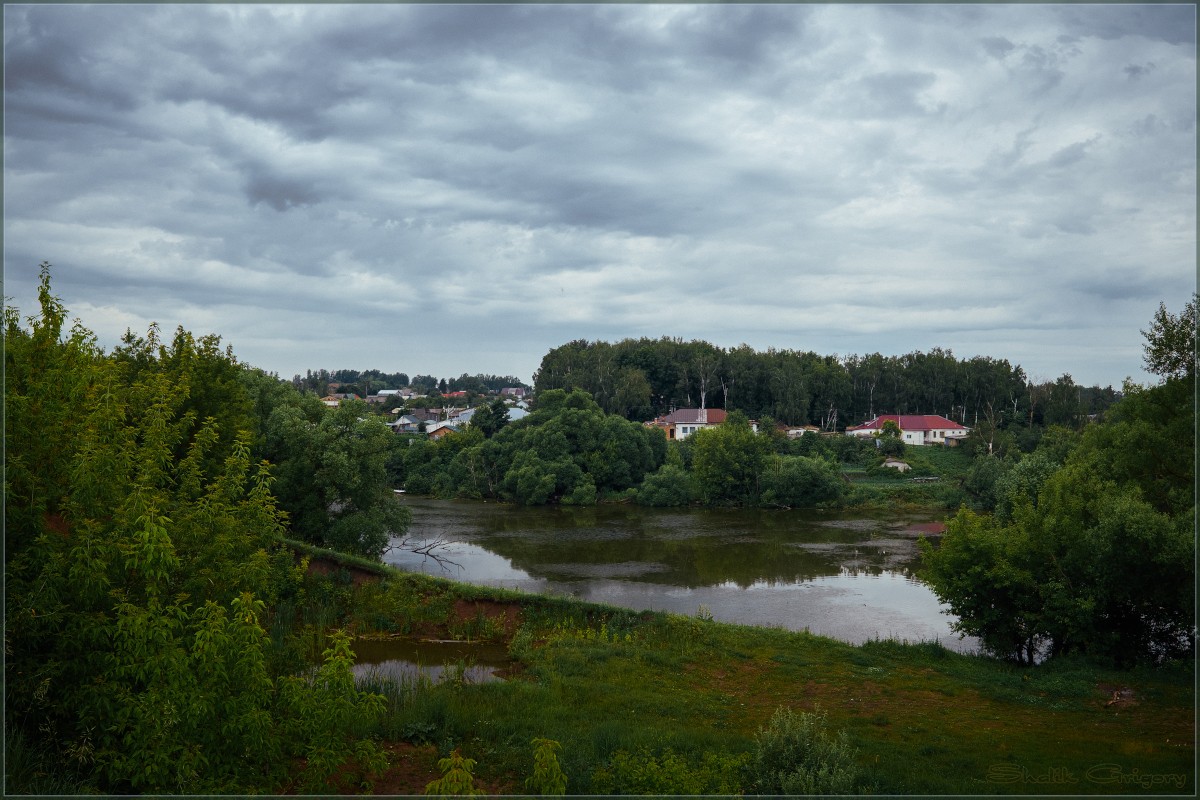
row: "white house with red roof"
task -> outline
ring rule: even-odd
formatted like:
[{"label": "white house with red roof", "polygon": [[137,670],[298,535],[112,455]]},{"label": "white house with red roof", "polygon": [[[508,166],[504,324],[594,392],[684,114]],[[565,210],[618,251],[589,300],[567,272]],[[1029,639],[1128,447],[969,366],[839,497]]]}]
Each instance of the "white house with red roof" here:
[{"label": "white house with red roof", "polygon": [[846,435],[864,437],[870,437],[876,435],[888,420],[899,426],[904,443],[914,445],[955,444],[969,434],[969,428],[940,415],[881,415],[861,425],[846,428]]}]

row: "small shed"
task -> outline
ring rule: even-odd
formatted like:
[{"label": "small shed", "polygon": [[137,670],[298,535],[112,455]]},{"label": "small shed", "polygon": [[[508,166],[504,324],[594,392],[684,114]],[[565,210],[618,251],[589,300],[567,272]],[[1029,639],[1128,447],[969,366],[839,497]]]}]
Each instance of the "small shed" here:
[{"label": "small shed", "polygon": [[905,462],[894,458],[889,457],[884,460],[881,466],[895,469],[902,473],[906,472],[911,469],[911,466]]}]

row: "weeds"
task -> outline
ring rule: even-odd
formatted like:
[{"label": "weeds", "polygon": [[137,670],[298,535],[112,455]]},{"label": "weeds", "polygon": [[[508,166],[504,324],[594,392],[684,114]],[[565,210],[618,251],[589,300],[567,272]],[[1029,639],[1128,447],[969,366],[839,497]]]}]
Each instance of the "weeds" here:
[{"label": "weeds", "polygon": [[761,729],[756,737],[756,749],[749,767],[753,787],[760,794],[814,795],[851,794],[860,790],[856,753],[850,746],[845,732],[834,733],[828,730],[826,715],[822,712],[796,714],[789,709],[781,707],[775,713],[766,727]]}]

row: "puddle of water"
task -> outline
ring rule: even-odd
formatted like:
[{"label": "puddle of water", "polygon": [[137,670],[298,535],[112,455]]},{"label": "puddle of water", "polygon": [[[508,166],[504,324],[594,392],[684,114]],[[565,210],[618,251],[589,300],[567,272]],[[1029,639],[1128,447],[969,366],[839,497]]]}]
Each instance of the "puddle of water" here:
[{"label": "puddle of water", "polygon": [[355,678],[359,680],[374,676],[395,680],[402,685],[414,683],[422,678],[437,683],[462,671],[462,679],[468,683],[481,683],[502,680],[496,673],[510,665],[511,661],[504,645],[457,641],[434,641],[403,639],[356,639],[351,646],[357,658],[354,668]]}]

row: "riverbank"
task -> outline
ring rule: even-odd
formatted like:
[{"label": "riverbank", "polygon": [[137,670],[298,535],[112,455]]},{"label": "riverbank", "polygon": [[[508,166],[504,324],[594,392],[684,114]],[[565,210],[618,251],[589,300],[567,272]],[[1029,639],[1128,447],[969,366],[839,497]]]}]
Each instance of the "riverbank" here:
[{"label": "riverbank", "polygon": [[477,784],[496,794],[521,793],[532,770],[532,738],[555,739],[570,793],[637,792],[637,781],[672,774],[678,786],[709,793],[744,789],[755,734],[779,707],[826,713],[830,728],[845,732],[858,757],[864,787],[882,794],[1001,794],[1193,793],[1194,693],[1191,665],[1120,673],[1073,660],[1024,669],[982,658],[956,654],[937,644],[872,641],[858,647],[807,633],[722,624],[706,618],[627,610],[573,600],[476,586],[384,569],[377,579],[354,585],[348,572],[336,571],[309,577],[308,597],[341,603],[327,625],[350,629],[355,635],[457,639],[504,645],[511,659],[502,680],[478,685],[452,677],[442,682],[377,680],[370,685],[389,699],[387,713],[373,732],[394,756],[389,770],[375,779],[376,793],[418,794],[436,772],[436,759],[455,749],[476,762]]}]

